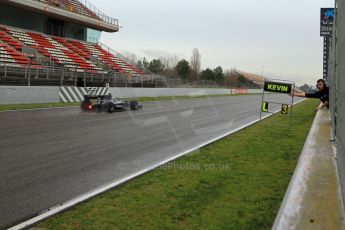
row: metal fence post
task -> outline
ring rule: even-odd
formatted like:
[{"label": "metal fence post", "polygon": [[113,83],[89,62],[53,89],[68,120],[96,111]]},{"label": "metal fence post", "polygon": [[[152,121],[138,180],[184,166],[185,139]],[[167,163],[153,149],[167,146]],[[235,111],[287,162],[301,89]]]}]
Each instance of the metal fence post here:
[{"label": "metal fence post", "polygon": [[114,84],[116,87],[116,80],[117,82],[116,75],[115,68],[113,70],[114,80]]},{"label": "metal fence post", "polygon": [[31,86],[31,63],[29,63],[28,77],[28,86]]},{"label": "metal fence post", "polygon": [[63,86],[63,82],[65,69],[62,67],[62,69],[60,79],[60,86]]},{"label": "metal fence post", "polygon": [[27,68],[29,67],[25,66],[24,77],[26,80],[27,78],[27,71],[28,73]]},{"label": "metal fence post", "polygon": [[[77,84],[77,75],[75,75],[73,79],[74,79],[74,85],[76,88]],[[71,73],[72,73],[72,72],[71,71]]]}]

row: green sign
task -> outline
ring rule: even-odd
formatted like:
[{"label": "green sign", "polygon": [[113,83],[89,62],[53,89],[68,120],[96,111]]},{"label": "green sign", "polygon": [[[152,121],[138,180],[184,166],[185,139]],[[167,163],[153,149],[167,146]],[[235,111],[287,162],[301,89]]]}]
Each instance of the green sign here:
[{"label": "green sign", "polygon": [[292,85],[287,83],[279,82],[273,82],[265,81],[264,85],[264,89],[265,91],[281,93],[287,93],[285,94],[291,93],[292,89]]},{"label": "green sign", "polygon": [[281,114],[288,114],[289,105],[283,104],[281,108]]},{"label": "green sign", "polygon": [[268,112],[268,107],[269,103],[265,102],[263,102],[262,105],[262,112]]}]

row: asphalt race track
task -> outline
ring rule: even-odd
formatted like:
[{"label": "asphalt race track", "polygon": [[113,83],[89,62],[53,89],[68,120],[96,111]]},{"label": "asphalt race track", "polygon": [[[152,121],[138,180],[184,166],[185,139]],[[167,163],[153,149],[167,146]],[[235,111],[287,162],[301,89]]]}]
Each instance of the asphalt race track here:
[{"label": "asphalt race track", "polygon": [[[89,192],[101,186],[122,178],[198,145],[259,118],[261,95],[250,96],[226,97],[204,99],[154,102],[143,103],[144,110],[113,113],[83,113],[76,107],[8,112],[0,112],[0,229],[12,226],[41,213],[45,210]],[[272,95],[273,100],[279,100],[288,96]]]}]

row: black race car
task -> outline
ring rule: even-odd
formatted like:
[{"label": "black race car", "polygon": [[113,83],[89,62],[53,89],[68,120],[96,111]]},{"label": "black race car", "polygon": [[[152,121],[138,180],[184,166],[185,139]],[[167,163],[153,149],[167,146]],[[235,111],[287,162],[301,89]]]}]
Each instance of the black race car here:
[{"label": "black race car", "polygon": [[113,98],[111,94],[107,94],[109,95],[96,95],[98,96],[90,95],[85,95],[83,100],[81,104],[81,110],[85,112],[107,112],[111,113],[117,111],[125,111],[129,108],[132,110],[137,110],[142,108],[142,104],[141,106],[137,101],[133,100],[129,102],[121,99]]}]

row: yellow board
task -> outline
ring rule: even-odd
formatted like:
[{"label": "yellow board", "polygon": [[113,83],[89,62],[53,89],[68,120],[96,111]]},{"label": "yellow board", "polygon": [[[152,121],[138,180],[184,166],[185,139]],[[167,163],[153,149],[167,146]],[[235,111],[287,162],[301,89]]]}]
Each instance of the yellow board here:
[{"label": "yellow board", "polygon": [[290,105],[283,104],[281,108],[281,114],[288,114],[289,106]]},{"label": "yellow board", "polygon": [[268,112],[268,107],[269,103],[265,102],[263,102],[262,105],[262,112]]}]

